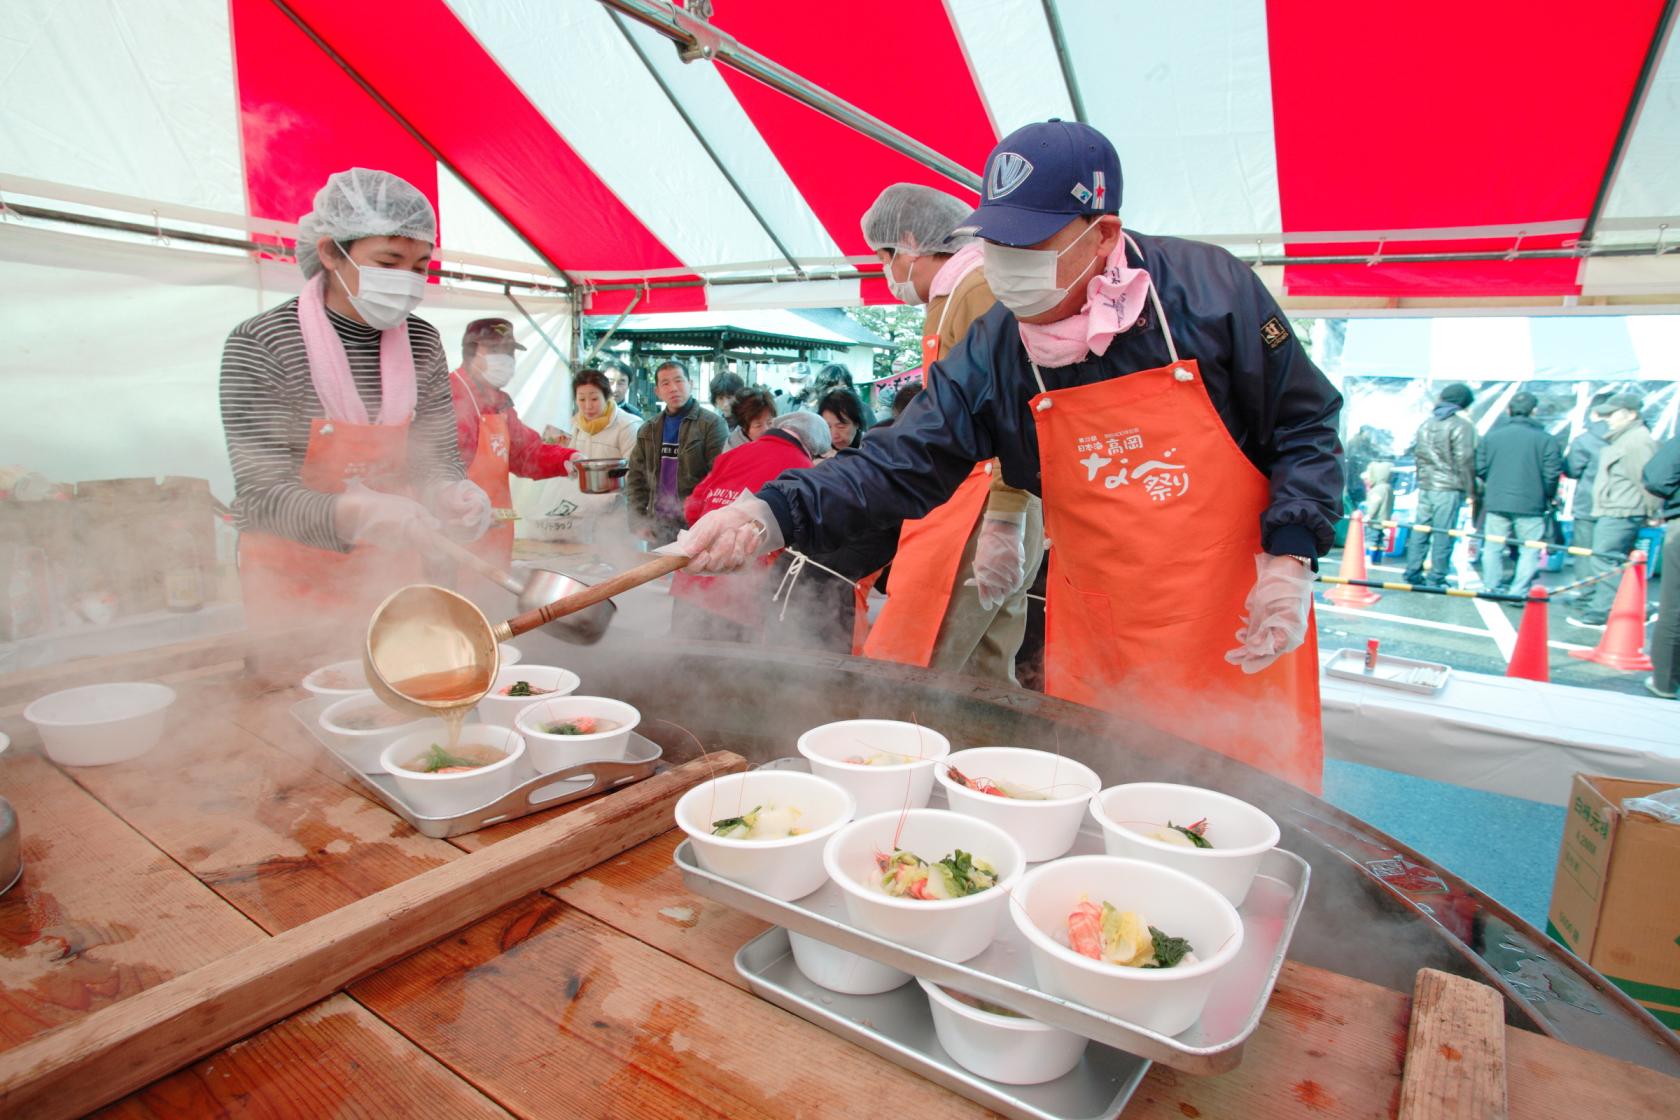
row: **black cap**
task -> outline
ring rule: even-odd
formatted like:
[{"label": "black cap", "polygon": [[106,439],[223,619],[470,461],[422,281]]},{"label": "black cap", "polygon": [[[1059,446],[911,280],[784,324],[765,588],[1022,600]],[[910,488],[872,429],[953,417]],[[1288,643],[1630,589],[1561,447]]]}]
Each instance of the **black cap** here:
[{"label": "black cap", "polygon": [[1606,413],[1613,411],[1625,409],[1640,413],[1644,410],[1644,400],[1641,396],[1631,393],[1622,393],[1611,397],[1604,405]]},{"label": "black cap", "polygon": [[1441,402],[1453,405],[1461,409],[1469,407],[1474,399],[1473,393],[1468,386],[1462,383],[1454,383],[1446,386],[1440,393],[1438,398]]}]

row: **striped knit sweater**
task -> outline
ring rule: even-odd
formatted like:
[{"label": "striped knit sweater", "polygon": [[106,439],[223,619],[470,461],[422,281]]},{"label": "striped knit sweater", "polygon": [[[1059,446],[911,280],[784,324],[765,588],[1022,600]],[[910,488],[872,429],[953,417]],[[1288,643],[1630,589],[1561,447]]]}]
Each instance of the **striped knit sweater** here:
[{"label": "striped knit sweater", "polygon": [[[231,333],[222,351],[220,407],[236,488],[234,506],[239,530],[264,532],[325,550],[348,551],[332,526],[335,497],[303,486],[298,479],[310,438],[311,421],[325,414],[313,387],[298,319],[298,300],[292,299],[239,324]],[[408,329],[417,375],[416,409],[407,438],[414,487],[417,493],[430,483],[465,477],[458,454],[447,363],[438,330],[421,320],[410,316]],[[381,392],[378,330],[328,309],[326,313],[346,350],[355,384],[371,418],[377,417]]]}]

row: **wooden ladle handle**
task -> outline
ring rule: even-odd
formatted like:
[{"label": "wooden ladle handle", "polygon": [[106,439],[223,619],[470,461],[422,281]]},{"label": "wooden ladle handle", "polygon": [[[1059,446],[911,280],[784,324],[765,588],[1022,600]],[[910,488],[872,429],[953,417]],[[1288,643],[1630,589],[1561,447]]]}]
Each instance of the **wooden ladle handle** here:
[{"label": "wooden ladle handle", "polygon": [[559,618],[609,599],[624,592],[686,567],[690,557],[679,555],[660,555],[636,567],[541,607],[514,617],[497,627],[499,639],[504,640],[539,628]]},{"label": "wooden ladle handle", "polygon": [[441,533],[433,533],[430,537],[429,546],[458,563],[468,567],[495,584],[516,595],[523,594],[526,585],[513,575]]}]

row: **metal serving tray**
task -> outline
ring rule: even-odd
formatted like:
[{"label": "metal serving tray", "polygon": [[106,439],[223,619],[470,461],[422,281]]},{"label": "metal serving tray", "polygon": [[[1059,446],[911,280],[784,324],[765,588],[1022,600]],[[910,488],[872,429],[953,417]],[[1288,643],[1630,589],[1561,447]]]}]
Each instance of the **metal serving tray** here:
[{"label": "metal serving tray", "polygon": [[958,1065],[939,1044],[924,991],[912,981],[888,993],[864,996],[843,994],[818,986],[800,972],[793,960],[786,930],[775,928],[749,941],[735,956],[736,969],[756,995],[1000,1114],[1020,1120],[1111,1120],[1120,1114],[1151,1064],[1146,1060],[1093,1042],[1077,1067],[1059,1079],[1037,1085],[1010,1085],[983,1079]]},{"label": "metal serving tray", "polygon": [[[1327,661],[1324,668],[1326,674],[1338,678],[1427,695],[1435,695],[1442,691],[1450,679],[1452,672],[1451,668],[1443,663],[1400,657],[1378,653],[1374,672],[1365,672],[1365,650],[1341,649]],[[1438,683],[1414,683],[1405,679],[1409,673],[1425,668],[1437,676]]]},{"label": "metal serving tray", "polygon": [[625,759],[592,761],[550,773],[538,773],[525,755],[514,763],[514,787],[501,798],[453,817],[423,816],[404,800],[394,778],[387,774],[368,774],[342,756],[321,734],[318,717],[337,697],[311,697],[292,706],[291,713],[321,745],[326,756],[369,797],[385,806],[427,837],[442,839],[468,833],[502,822],[552,808],[652,776],[663,753],[660,746],[632,731]]},{"label": "metal serving tray", "polygon": [[[1037,990],[1028,943],[1008,917],[1000,923],[998,939],[981,955],[960,964],[911,949],[850,925],[840,888],[830,882],[806,897],[786,903],[701,869],[689,841],[681,842],[673,857],[689,890],[767,921],[935,982],[942,983],[1109,1046],[1195,1075],[1228,1072],[1240,1063],[1245,1042],[1257,1026],[1281,970],[1307,894],[1311,868],[1303,858],[1279,848],[1268,853],[1240,911],[1245,939],[1236,958],[1224,970],[1198,1023],[1177,1036],[1168,1036]],[[1068,855],[1101,854],[1105,851],[1099,828],[1088,818]],[[804,769],[804,759],[774,761],[769,768]],[[943,789],[935,786],[929,807],[946,808]]]}]

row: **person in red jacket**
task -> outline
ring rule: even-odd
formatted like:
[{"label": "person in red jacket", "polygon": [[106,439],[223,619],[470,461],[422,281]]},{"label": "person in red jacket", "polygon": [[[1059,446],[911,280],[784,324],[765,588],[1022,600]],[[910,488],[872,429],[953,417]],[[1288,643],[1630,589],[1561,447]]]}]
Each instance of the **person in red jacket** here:
[{"label": "person in red jacket", "polygon": [[[797,411],[776,418],[758,438],[723,453],[685,502],[684,515],[690,525],[710,511],[729,505],[743,492],[750,493],[789,470],[812,467],[815,456],[830,451],[831,437],[827,421],[813,412]],[[673,580],[673,635],[702,640],[753,642],[761,630],[770,593],[769,568],[775,559],[773,553],[745,572],[722,576],[698,576],[679,571]]]},{"label": "person in red jacket", "polygon": [[528,479],[545,479],[568,474],[567,462],[578,453],[569,447],[545,443],[539,434],[521,422],[504,387],[511,382],[515,368],[514,352],[525,348],[515,340],[511,322],[500,317],[472,321],[463,335],[463,364],[450,375],[461,463],[467,466],[467,476],[490,496],[493,509],[492,528],[470,547],[484,558],[505,568],[511,564],[515,520],[509,484],[510,473]]}]

